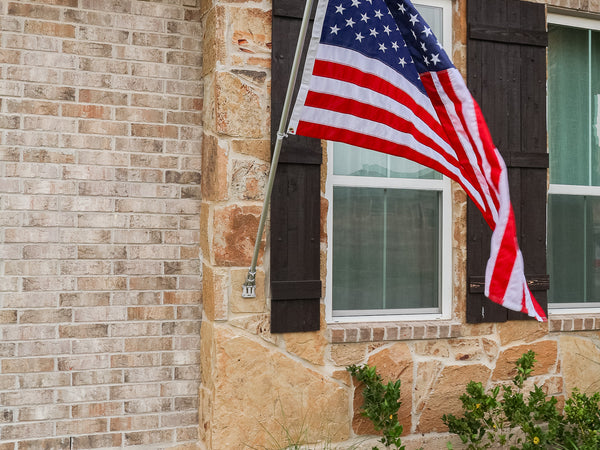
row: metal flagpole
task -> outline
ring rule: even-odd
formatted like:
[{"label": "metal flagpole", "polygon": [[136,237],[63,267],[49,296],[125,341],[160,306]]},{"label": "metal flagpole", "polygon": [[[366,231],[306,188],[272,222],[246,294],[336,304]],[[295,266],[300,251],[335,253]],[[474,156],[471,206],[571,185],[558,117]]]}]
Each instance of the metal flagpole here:
[{"label": "metal flagpole", "polygon": [[256,268],[262,235],[264,230],[265,224],[279,158],[283,140],[287,135],[285,134],[294,88],[296,81],[305,39],[308,28],[310,16],[312,8],[313,0],[306,0],[305,7],[291,71],[276,139],[264,201],[257,233],[252,261],[242,291],[242,297],[247,298],[252,298],[256,297]]}]

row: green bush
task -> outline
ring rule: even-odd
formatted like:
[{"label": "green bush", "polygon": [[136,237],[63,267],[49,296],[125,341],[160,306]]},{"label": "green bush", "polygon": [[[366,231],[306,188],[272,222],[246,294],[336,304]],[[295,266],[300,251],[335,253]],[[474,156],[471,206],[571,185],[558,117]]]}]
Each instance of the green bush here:
[{"label": "green bush", "polygon": [[[549,449],[588,450],[600,448],[600,394],[596,393],[590,397],[576,390],[566,402],[563,415],[557,408],[557,400],[553,397],[547,398],[542,389],[534,384],[532,391],[524,396],[523,389],[524,383],[531,375],[535,361],[535,353],[531,350],[520,357],[516,364],[517,374],[510,385],[502,386],[502,396],[498,385],[489,392],[485,392],[481,383],[470,382],[466,388],[466,393],[460,397],[463,409],[463,416],[459,418],[451,414],[442,416],[451,433],[457,434],[468,449],[482,449],[497,445],[512,449]],[[449,442],[448,447],[453,448]]]},{"label": "green bush", "polygon": [[400,380],[387,382],[389,383],[384,384],[382,378],[376,371],[376,367],[371,367],[367,365],[354,365],[347,367],[347,371],[360,382],[364,383],[363,397],[364,401],[362,407],[361,415],[368,418],[374,425],[375,430],[382,431],[383,435],[381,441],[384,445],[389,446],[393,445],[396,449],[403,450],[405,448],[401,443],[401,436],[403,429],[398,420],[398,410],[401,404],[400,397],[400,390],[401,384]]}]

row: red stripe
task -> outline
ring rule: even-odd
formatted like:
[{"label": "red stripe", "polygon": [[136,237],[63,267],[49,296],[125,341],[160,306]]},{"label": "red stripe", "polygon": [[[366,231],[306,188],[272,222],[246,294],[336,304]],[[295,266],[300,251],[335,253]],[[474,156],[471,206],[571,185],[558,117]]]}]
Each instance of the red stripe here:
[{"label": "red stripe", "polygon": [[404,105],[412,111],[432,129],[434,133],[440,136],[445,136],[444,129],[436,117],[431,115],[431,113],[420,105],[409,95],[404,91],[379,76],[364,72],[353,67],[338,63],[328,61],[316,60],[313,72],[313,75],[337,80],[350,83],[373,91],[386,96]]},{"label": "red stripe", "polygon": [[494,301],[499,303],[503,302],[515,261],[517,257],[518,247],[516,239],[516,228],[513,210],[511,205],[508,219],[501,242],[500,246],[491,278],[489,292],[489,298]]},{"label": "red stripe", "polygon": [[[457,155],[459,162],[459,167],[464,176],[478,191],[481,195],[483,201],[487,202],[485,194],[481,189],[477,189],[481,183],[474,170],[458,135],[458,131],[455,128],[443,102],[436,88],[430,73],[422,73],[421,79],[436,111],[440,120],[443,125],[449,140]],[[475,202],[486,221],[492,230],[495,228],[495,221],[488,205],[486,209]]]},{"label": "red stripe", "polygon": [[[445,159],[449,165],[458,166],[458,161],[453,156],[448,154],[435,140],[418,130],[413,123],[394,114],[387,110],[355,100],[337,96],[330,94],[325,94],[311,91],[307,94],[305,105],[321,109],[328,110],[350,115],[379,123],[404,133],[407,133],[414,137],[416,141],[433,150]],[[445,141],[445,136],[440,136],[440,139]]]}]

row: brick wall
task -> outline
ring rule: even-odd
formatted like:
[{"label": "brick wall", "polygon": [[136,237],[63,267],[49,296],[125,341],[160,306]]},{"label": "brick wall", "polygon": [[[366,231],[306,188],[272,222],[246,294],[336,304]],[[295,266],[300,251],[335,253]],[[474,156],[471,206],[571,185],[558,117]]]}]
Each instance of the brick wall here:
[{"label": "brick wall", "polygon": [[200,144],[202,131],[201,34],[197,0],[140,1],[130,0],[4,0],[0,2],[0,373],[0,449],[85,448],[157,444],[162,448],[197,439],[201,273],[199,259]]}]

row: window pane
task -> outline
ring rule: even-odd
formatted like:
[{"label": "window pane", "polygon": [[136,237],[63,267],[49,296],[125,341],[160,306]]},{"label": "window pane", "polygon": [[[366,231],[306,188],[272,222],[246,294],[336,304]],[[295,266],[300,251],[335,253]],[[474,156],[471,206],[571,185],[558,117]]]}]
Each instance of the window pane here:
[{"label": "window pane", "polygon": [[379,152],[372,151],[342,143],[336,142],[333,145],[333,175],[383,177],[387,177],[387,155]]},{"label": "window pane", "polygon": [[439,271],[440,193],[434,191],[341,187],[334,187],[333,222],[333,310],[369,310],[438,307]]},{"label": "window pane", "polygon": [[593,184],[600,187],[600,31],[592,31],[591,50],[591,72],[592,76],[591,83],[592,94],[591,97],[592,101],[591,110],[591,135],[593,162]]},{"label": "window pane", "polygon": [[384,189],[342,187],[334,187],[333,192],[333,310],[372,309],[382,309],[383,289],[383,263]]},{"label": "window pane", "polygon": [[549,144],[551,157],[550,166],[551,183],[562,184],[589,185],[591,181],[589,171],[589,98],[588,31],[584,30],[554,25],[549,25],[549,41],[548,120]]},{"label": "window pane", "polygon": [[433,191],[399,190],[387,190],[387,225],[386,296],[388,308],[429,308],[438,306],[439,265],[440,199],[441,193]]},{"label": "window pane", "polygon": [[548,231],[549,271],[551,279],[549,294],[549,301],[558,303],[600,302],[600,198],[568,195],[550,195],[548,206],[549,227]]}]

